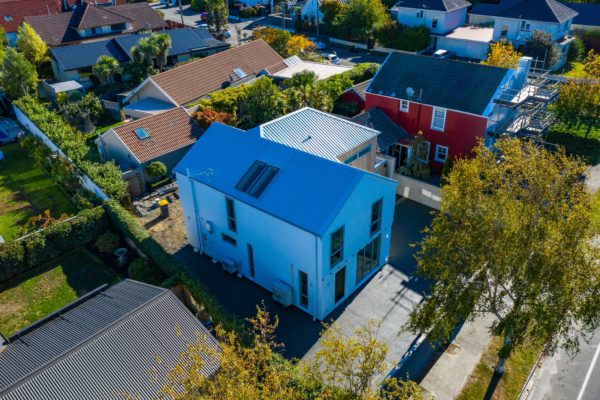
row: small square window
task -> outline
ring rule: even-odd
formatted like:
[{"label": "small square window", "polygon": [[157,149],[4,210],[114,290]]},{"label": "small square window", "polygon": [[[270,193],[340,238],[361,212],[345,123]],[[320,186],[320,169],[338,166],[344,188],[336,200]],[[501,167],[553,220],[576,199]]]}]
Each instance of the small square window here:
[{"label": "small square window", "polygon": [[431,128],[436,130],[443,131],[445,126],[446,110],[446,109],[435,107],[433,111],[432,118]]},{"label": "small square window", "polygon": [[409,101],[407,100],[401,100],[400,103],[400,111],[404,112],[408,112],[409,110]]},{"label": "small square window", "polygon": [[232,237],[228,235],[223,233],[221,236],[222,236],[222,240],[234,246],[237,246],[237,240]]},{"label": "small square window", "polygon": [[439,145],[436,145],[435,158],[436,161],[444,163],[447,159],[448,155],[448,147]]},{"label": "small square window", "polygon": [[416,17],[419,18],[423,18],[423,10],[418,10],[420,11],[417,11]]}]

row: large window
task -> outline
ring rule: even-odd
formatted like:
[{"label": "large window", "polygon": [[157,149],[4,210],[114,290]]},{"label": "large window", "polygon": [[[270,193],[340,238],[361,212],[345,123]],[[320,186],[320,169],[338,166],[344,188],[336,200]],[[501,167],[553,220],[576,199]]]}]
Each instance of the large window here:
[{"label": "large window", "polygon": [[378,266],[379,262],[380,244],[381,235],[376,237],[376,238],[359,251],[357,255],[356,276],[356,282],[358,283],[365,277],[374,269]]},{"label": "large window", "polygon": [[404,112],[408,112],[409,110],[409,101],[407,100],[401,100],[400,105],[400,111]]},{"label": "large window", "polygon": [[343,258],[344,236],[344,227],[341,227],[331,235],[331,239],[330,262],[330,267],[332,268],[340,262]]},{"label": "large window", "polygon": [[371,220],[370,231],[370,235],[372,235],[380,230],[381,226],[382,213],[383,199],[379,199],[378,201],[372,204]]},{"label": "large window", "polygon": [[445,162],[448,156],[448,147],[439,145],[436,145],[435,157],[435,161],[441,162]]},{"label": "large window", "polygon": [[446,115],[446,109],[435,107],[433,111],[431,128],[437,130],[443,131],[444,130]]},{"label": "large window", "polygon": [[350,164],[357,160],[358,159],[370,153],[372,149],[371,145],[369,144],[370,145],[366,146],[360,150],[356,153],[348,157],[344,162],[346,164]]},{"label": "large window", "polygon": [[306,273],[302,271],[299,271],[299,301],[301,306],[307,308],[308,306],[308,277]]},{"label": "large window", "polygon": [[233,199],[229,198],[226,198],[226,210],[228,223],[228,227],[231,231],[235,232],[237,231],[237,227],[235,215],[235,210],[234,203]]}]

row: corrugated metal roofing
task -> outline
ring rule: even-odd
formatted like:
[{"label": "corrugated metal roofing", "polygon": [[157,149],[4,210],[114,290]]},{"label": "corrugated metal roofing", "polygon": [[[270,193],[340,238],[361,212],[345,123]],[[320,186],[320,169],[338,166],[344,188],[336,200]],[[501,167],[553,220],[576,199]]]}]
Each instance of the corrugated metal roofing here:
[{"label": "corrugated metal roofing", "polygon": [[[405,53],[391,53],[377,73],[366,92],[416,102],[478,115],[482,115],[498,89],[511,70],[502,68],[473,63]],[[413,97],[409,96],[410,88],[414,93]]]},{"label": "corrugated metal roofing", "polygon": [[[359,169],[335,162],[271,141],[262,139],[256,134],[240,130],[218,123],[213,123],[175,168],[176,172],[185,175],[189,174],[191,178],[284,221],[319,236],[325,233],[351,194],[362,179],[383,179],[396,186],[395,182]],[[258,160],[280,169],[258,199],[236,189],[236,185],[253,163]]]},{"label": "corrugated metal roofing", "polygon": [[[217,350],[218,346],[216,341],[182,303],[168,290],[133,281],[126,280],[68,307],[59,314],[41,322],[19,338],[13,338],[0,354],[0,398],[10,400],[41,399],[121,399],[126,394],[144,399],[156,398],[169,370],[175,365],[188,344],[199,339],[205,340],[210,347]],[[210,375],[217,369],[217,363],[207,357],[203,373]]]},{"label": "corrugated metal roofing", "polygon": [[377,136],[379,132],[327,113],[310,108],[304,108],[264,124],[260,126],[260,134],[263,138],[313,154],[334,161],[339,161],[338,157],[359,146]]}]

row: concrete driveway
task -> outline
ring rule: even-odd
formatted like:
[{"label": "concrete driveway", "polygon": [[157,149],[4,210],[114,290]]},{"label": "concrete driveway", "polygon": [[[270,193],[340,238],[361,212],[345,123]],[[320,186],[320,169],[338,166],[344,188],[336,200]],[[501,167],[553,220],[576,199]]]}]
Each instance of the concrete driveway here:
[{"label": "concrete driveway", "polygon": [[[327,322],[333,322],[340,325],[344,333],[349,334],[356,328],[365,324],[371,319],[381,323],[378,333],[379,338],[388,344],[390,350],[387,361],[391,374],[402,357],[416,340],[415,335],[399,333],[414,305],[418,303],[427,287],[426,283],[412,275],[415,271],[414,248],[408,246],[420,240],[422,229],[430,223],[432,217],[430,209],[408,200],[400,199],[397,204],[393,229],[390,262],[350,298],[343,303],[327,318]],[[321,323],[313,321],[311,317],[294,307],[285,308],[273,301],[271,293],[247,280],[227,274],[214,264],[207,257],[198,255],[188,246],[175,253],[175,257],[188,266],[189,271],[207,286],[227,309],[241,318],[254,316],[257,304],[264,302],[270,312],[279,317],[279,327],[276,333],[278,339],[286,346],[282,354],[288,358],[301,358],[310,357],[320,347],[319,334],[322,329]],[[402,370],[403,377],[408,372],[414,377],[427,360],[419,360],[411,364],[411,370]]]}]

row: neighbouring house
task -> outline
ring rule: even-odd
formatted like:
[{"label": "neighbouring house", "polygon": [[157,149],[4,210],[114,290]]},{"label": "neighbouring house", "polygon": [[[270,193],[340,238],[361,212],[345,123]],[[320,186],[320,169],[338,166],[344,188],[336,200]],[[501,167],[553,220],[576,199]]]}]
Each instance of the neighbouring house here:
[{"label": "neighbouring house", "polygon": [[55,107],[58,107],[58,97],[61,93],[66,96],[70,95],[74,92],[79,92],[81,96],[85,95],[86,91],[84,87],[80,83],[76,81],[66,81],[54,83],[50,83],[46,81],[41,81],[39,88],[44,95],[46,99],[50,100]]},{"label": "neighbouring house", "polygon": [[110,6],[99,6],[85,2],[80,5],[73,7],[73,11],[64,12],[59,14],[28,16],[23,20],[31,25],[49,47],[53,47],[68,44],[95,41],[99,39],[144,31],[153,31],[166,29],[168,25],[157,12],[146,3],[139,3]]},{"label": "neighbouring house", "polygon": [[175,168],[188,240],[194,249],[220,262],[224,270],[239,274],[272,292],[275,299],[284,305],[293,305],[322,321],[343,301],[386,264],[388,256],[397,182],[387,178],[265,139],[219,123],[214,122]]},{"label": "neighbouring house", "polygon": [[393,18],[401,24],[413,27],[420,26],[424,26],[428,28],[432,34],[444,35],[457,28],[464,25],[467,15],[467,8],[472,4],[464,0],[399,0],[390,10]]},{"label": "neighbouring house", "polygon": [[339,102],[349,105],[356,105],[356,113],[359,113],[364,110],[365,106],[365,98],[366,100],[365,92],[367,88],[370,84],[372,80],[366,80],[368,81],[361,82],[355,85],[344,91],[340,97]]},{"label": "neighbouring house", "polygon": [[572,27],[574,30],[589,31],[600,30],[600,4],[585,3],[563,2],[564,5],[578,13],[579,14],[573,18]]},{"label": "neighbouring house", "polygon": [[[366,91],[366,110],[380,108],[396,123],[413,136],[422,131],[429,150],[427,160],[420,160],[430,163],[434,171],[440,171],[446,159],[469,155],[480,140],[486,140],[494,133],[503,129],[514,114],[516,106],[508,109],[498,104],[498,100],[512,100],[526,86],[527,78],[531,64],[531,59],[525,57],[521,59],[517,70],[487,66],[481,64],[402,53],[391,53],[382,65]],[[393,151],[388,154],[397,157]]]},{"label": "neighbouring house", "polygon": [[10,46],[15,46],[18,29],[25,16],[29,16],[51,14],[57,14],[63,12],[60,0],[0,0],[0,26],[4,29]]},{"label": "neighbouring house", "polygon": [[558,47],[561,55],[560,59],[554,66],[541,65],[537,68],[554,70],[563,66],[567,59],[568,49],[573,39],[571,32],[573,21],[578,15],[577,11],[555,0],[503,0],[498,4],[476,4],[470,12],[469,17],[469,24],[491,25],[493,30],[492,40],[496,41],[503,40],[509,40],[517,49],[522,47],[534,31],[543,31],[550,34]]},{"label": "neighbouring house", "polygon": [[187,106],[207,96],[217,90],[250,82],[260,76],[267,74],[274,73],[287,68],[282,57],[271,48],[267,43],[260,39],[183,65],[150,77],[145,80],[124,99],[124,111],[127,116],[137,118],[140,112],[146,115],[159,113],[164,111],[165,104],[170,107]]},{"label": "neighbouring house", "polygon": [[203,341],[207,351],[202,356],[204,361],[200,372],[207,377],[213,375],[219,367],[214,354],[219,351],[218,342],[199,321],[170,290],[130,280],[126,280],[111,286],[104,285],[57,311],[14,334],[0,344],[0,398],[16,400],[45,399],[79,400],[83,398],[116,399],[125,397],[142,398],[160,398],[162,386],[168,382],[168,374],[181,360],[181,354],[187,350],[190,343]]},{"label": "neighbouring house", "polygon": [[291,78],[294,75],[301,72],[308,71],[313,72],[318,80],[321,80],[350,70],[353,68],[339,65],[319,63],[315,62],[305,61],[296,56],[292,56],[283,60],[287,67],[287,68],[268,74],[273,78],[279,80],[283,80]]},{"label": "neighbouring house", "polygon": [[[100,56],[104,55],[113,57],[122,65],[133,60],[131,50],[133,46],[137,45],[140,39],[150,36],[150,33],[118,36],[110,39],[78,44],[50,48],[51,63],[55,78],[60,81],[75,80],[90,86],[94,84],[90,79],[93,67]],[[205,30],[190,28],[183,28],[163,31],[170,36],[172,44],[168,52],[167,66],[172,66],[180,62],[187,61],[191,58],[208,56],[229,48],[229,44],[215,39]]]},{"label": "neighbouring house", "polygon": [[275,142],[334,161],[350,165],[371,172],[375,172],[377,141],[378,131],[353,123],[346,119],[314,109],[306,107],[259,126],[248,132],[257,134],[262,138]]},{"label": "neighbouring house", "polygon": [[145,167],[153,161],[161,161],[167,168],[167,175],[170,175],[173,168],[202,134],[202,129],[188,114],[183,108],[178,107],[159,114],[146,117],[109,129],[95,140],[102,160],[105,161],[114,160],[123,173],[123,179],[129,183],[129,189],[132,199],[146,192],[146,183],[152,183],[154,179],[147,174]]}]

